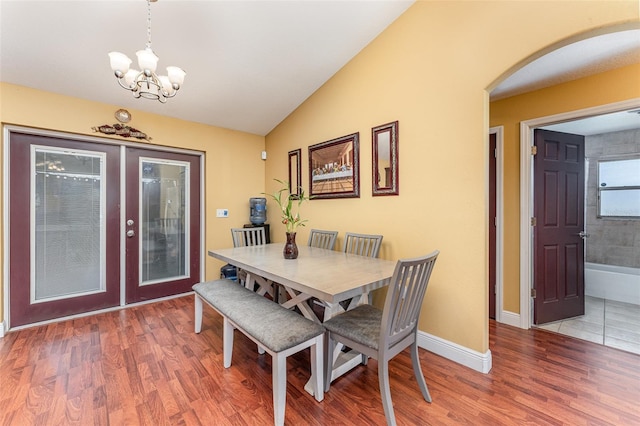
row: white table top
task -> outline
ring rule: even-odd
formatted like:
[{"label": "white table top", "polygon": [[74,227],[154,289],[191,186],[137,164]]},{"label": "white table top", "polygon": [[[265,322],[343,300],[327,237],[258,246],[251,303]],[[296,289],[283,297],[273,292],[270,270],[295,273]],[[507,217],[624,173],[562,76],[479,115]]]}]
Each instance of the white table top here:
[{"label": "white table top", "polygon": [[348,254],[341,252],[302,245],[298,245],[299,255],[297,259],[284,259],[283,254],[284,243],[274,243],[266,245],[209,250],[208,255],[245,270],[319,299],[326,302],[334,303],[349,299],[386,285],[393,274],[397,262]]}]

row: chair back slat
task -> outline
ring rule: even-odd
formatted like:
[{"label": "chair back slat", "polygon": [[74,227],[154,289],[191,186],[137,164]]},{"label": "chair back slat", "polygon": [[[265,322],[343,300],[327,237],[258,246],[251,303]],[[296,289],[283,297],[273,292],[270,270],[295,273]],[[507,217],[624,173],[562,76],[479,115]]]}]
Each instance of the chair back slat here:
[{"label": "chair back slat", "polygon": [[439,252],[436,250],[428,255],[413,259],[399,260],[390,283],[385,303],[381,331],[381,342],[386,342],[386,347],[390,347],[403,339],[408,335],[415,332],[429,280],[432,271]]},{"label": "chair back slat", "polygon": [[343,248],[343,252],[368,257],[378,257],[379,252],[383,236],[381,235],[359,234],[346,232]]},{"label": "chair back slat", "polygon": [[308,242],[308,246],[322,248],[332,250],[334,249],[335,244],[338,233],[338,231],[328,231],[315,229],[311,229]]},{"label": "chair back slat", "polygon": [[266,244],[266,236],[264,227],[256,227],[252,228],[232,228],[231,231],[233,243],[233,247],[240,247],[262,245]]}]

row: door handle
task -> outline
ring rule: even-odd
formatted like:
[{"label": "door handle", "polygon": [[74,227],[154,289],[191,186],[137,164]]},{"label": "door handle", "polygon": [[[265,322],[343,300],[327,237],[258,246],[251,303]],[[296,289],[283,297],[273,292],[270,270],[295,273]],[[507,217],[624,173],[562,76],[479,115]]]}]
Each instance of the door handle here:
[{"label": "door handle", "polygon": [[[129,229],[126,233],[127,237],[130,238],[134,237],[135,236],[135,232],[133,229]],[[130,227],[134,225],[134,221],[132,219],[128,219],[126,223],[128,227],[129,226]]]},{"label": "door handle", "polygon": [[577,235],[583,239],[585,239],[589,237],[591,235],[589,234],[584,231],[580,231],[580,232],[575,235]]}]

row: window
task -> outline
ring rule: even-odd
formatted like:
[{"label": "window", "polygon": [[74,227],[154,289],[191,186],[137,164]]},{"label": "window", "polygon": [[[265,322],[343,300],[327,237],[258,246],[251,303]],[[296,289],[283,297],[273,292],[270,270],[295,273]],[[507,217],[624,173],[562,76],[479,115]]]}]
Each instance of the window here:
[{"label": "window", "polygon": [[640,218],[640,158],[631,158],[629,159],[604,160],[598,161],[598,217],[613,217]]}]

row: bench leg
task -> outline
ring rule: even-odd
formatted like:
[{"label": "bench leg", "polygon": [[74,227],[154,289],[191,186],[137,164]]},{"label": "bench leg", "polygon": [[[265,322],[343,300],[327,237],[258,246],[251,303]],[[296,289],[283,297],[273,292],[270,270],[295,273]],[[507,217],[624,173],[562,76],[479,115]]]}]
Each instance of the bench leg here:
[{"label": "bench leg", "polygon": [[310,351],[311,373],[311,378],[313,382],[315,399],[318,401],[322,401],[324,397],[323,357],[324,359],[323,343],[324,337],[321,335],[314,339],[315,343],[311,346]]},{"label": "bench leg", "polygon": [[286,368],[286,356],[281,353],[277,353],[272,356],[272,376],[273,398],[274,416],[275,426],[284,425],[286,398],[286,387],[287,383],[286,376],[287,373]]},{"label": "bench leg", "polygon": [[232,354],[233,350],[234,328],[230,321],[224,316],[223,327],[223,362],[224,368],[228,368],[231,366]]},{"label": "bench leg", "polygon": [[201,331],[203,315],[203,303],[201,298],[195,293],[194,298],[195,301],[194,304],[195,311],[194,320],[195,333],[200,333]]}]

